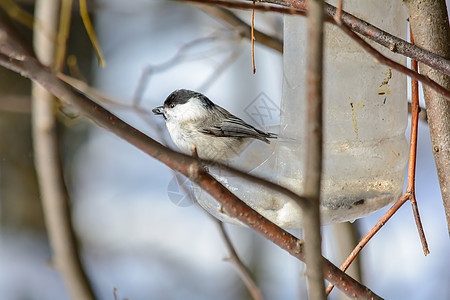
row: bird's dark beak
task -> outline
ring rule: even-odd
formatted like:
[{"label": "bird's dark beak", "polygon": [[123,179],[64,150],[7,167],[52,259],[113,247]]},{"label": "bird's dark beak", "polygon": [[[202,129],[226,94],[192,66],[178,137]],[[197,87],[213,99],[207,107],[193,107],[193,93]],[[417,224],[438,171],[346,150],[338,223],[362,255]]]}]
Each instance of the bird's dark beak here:
[{"label": "bird's dark beak", "polygon": [[164,114],[163,110],[163,106],[159,106],[155,108],[151,111],[156,115],[159,115]]}]

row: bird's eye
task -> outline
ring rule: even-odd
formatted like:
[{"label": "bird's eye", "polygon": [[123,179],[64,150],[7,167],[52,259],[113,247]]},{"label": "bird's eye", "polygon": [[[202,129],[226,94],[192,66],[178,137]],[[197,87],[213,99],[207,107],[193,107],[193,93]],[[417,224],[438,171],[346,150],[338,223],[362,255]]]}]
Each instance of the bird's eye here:
[{"label": "bird's eye", "polygon": [[175,104],[170,104],[170,108],[174,108],[175,106]]}]

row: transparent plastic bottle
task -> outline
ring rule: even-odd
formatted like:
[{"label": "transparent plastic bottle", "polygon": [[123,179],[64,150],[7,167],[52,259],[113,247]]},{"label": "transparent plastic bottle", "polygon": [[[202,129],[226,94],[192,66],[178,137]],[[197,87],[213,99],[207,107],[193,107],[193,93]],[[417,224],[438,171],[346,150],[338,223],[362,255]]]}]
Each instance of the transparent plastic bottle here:
[{"label": "transparent plastic bottle", "polygon": [[[324,88],[324,168],[322,184],[322,206],[323,224],[351,220],[368,214],[390,203],[400,195],[402,190],[407,159],[407,147],[405,133],[407,122],[406,77],[377,62],[359,46],[335,26],[326,25]],[[306,60],[306,20],[293,17],[285,17],[285,50],[284,65],[285,75],[281,122],[281,135],[295,137],[301,146],[295,147],[281,142],[277,144],[278,170],[280,183],[295,190],[301,194],[303,187],[303,162],[306,137],[303,129],[305,120]],[[401,2],[376,0],[364,1],[350,0],[345,2],[345,9],[352,13],[397,36],[406,38],[406,18]],[[376,46],[379,50],[390,56],[389,51]],[[398,61],[404,63],[404,58],[397,57]]]},{"label": "transparent plastic bottle", "polygon": [[[383,207],[397,199],[402,191],[407,160],[407,145],[405,135],[407,122],[406,77],[377,62],[358,45],[335,26],[326,23],[325,32],[324,96],[324,164],[321,201],[322,225],[352,220],[365,216]],[[304,163],[306,144],[305,128],[306,112],[306,18],[286,15],[284,33],[284,73],[283,96],[281,111],[280,137],[269,152],[250,148],[233,163],[243,169],[285,186],[301,195],[303,191]],[[302,227],[300,209],[288,199],[266,188],[230,175],[219,170],[212,170],[218,179],[256,210],[283,228]],[[406,15],[400,1],[380,0],[346,0],[345,10],[396,36],[406,39]],[[218,203],[204,193],[197,191],[199,202],[217,217],[225,221],[236,222],[221,213]],[[377,49],[392,58],[389,50],[371,43]],[[395,56],[396,60],[401,63],[406,62],[402,56]]]}]

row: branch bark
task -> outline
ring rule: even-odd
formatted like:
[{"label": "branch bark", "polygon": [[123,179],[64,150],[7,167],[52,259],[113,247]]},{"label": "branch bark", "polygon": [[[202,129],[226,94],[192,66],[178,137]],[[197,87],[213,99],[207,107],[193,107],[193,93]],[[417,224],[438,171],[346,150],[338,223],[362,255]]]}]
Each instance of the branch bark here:
[{"label": "branch bark", "polygon": [[[216,199],[222,205],[224,212],[239,220],[271,241],[298,259],[304,260],[303,242],[274,224],[252,209],[233,194],[204,170],[203,165],[197,160],[191,157],[171,150],[163,146],[141,132],[126,123],[82,94],[68,86],[40,64],[17,38],[18,34],[10,28],[4,18],[0,18],[0,65],[16,72],[38,83],[61,100],[74,106],[79,112],[103,127],[132,144],[139,149],[175,170],[188,177]],[[326,259],[322,257],[324,266],[323,271],[324,277],[350,297],[364,299],[383,299],[347,275]]]},{"label": "branch bark", "polygon": [[320,197],[322,165],[322,154],[323,150],[322,143],[322,109],[323,105],[322,96],[323,46],[324,6],[323,0],[308,0],[309,9],[307,26],[308,30],[307,67],[307,118],[305,126],[307,137],[307,141],[305,165],[305,176],[304,191],[309,200],[309,206],[305,209],[303,214],[304,222],[304,231],[306,244],[305,248],[306,256],[306,273],[308,278],[310,299],[325,299],[325,288],[321,270],[322,269],[321,248],[320,215]]},{"label": "branch bark", "polygon": [[[450,236],[450,102],[427,86],[423,86],[432,145],[432,150],[434,157],[441,190],[444,207],[447,220],[449,234]],[[440,55],[446,58],[450,58],[450,36],[449,21],[447,13],[446,5],[444,0],[424,0],[420,1],[414,0],[403,0],[407,9],[416,45]],[[419,67],[421,73],[448,89],[450,89],[450,76],[431,68],[424,63],[420,63]]]}]

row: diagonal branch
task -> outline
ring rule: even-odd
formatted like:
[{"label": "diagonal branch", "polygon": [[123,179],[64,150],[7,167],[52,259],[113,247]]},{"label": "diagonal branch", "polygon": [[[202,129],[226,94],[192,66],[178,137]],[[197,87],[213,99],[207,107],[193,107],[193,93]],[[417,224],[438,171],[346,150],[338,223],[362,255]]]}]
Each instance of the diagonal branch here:
[{"label": "diagonal branch", "polygon": [[[194,182],[211,195],[221,204],[225,213],[239,220],[271,241],[298,259],[304,260],[303,242],[274,224],[252,209],[228,190],[224,186],[205,171],[201,162],[191,157],[171,150],[163,146],[141,132],[126,123],[82,94],[76,91],[61,81],[53,74],[40,64],[17,38],[18,34],[9,27],[3,18],[0,18],[0,65],[16,72],[38,83],[61,100],[74,106],[82,114],[113,133],[132,144],[139,149],[175,170],[190,178]],[[352,298],[371,299],[381,299],[379,296],[341,271],[327,259],[323,258],[324,270],[324,277]]]},{"label": "diagonal branch", "polygon": [[425,85],[429,87],[443,96],[447,98],[447,102],[450,101],[450,90],[434,81],[428,77],[418,73],[418,72],[410,69],[388,58],[371,46],[344,24],[343,24],[338,27],[341,29],[362,47],[370,54],[377,59],[378,62],[386,65],[402,73],[407,75],[416,80],[420,81]]}]

